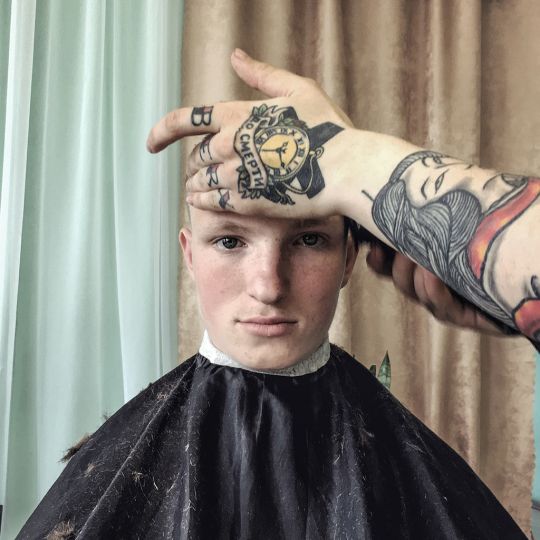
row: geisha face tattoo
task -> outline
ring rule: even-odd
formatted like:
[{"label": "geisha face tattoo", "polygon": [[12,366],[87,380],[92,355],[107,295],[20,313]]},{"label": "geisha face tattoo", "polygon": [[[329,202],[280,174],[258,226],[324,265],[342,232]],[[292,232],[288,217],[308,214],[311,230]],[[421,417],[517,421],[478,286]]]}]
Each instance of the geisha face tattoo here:
[{"label": "geisha face tattoo", "polygon": [[291,193],[305,195],[311,199],[326,187],[317,160],[324,152],[323,144],[344,129],[329,122],[310,128],[300,120],[292,107],[268,106],[264,104],[259,107],[254,107],[250,116],[237,131],[234,143],[235,150],[242,160],[242,164],[237,170],[239,174],[238,189],[242,197],[254,199],[263,197],[275,203],[293,205]]},{"label": "geisha face tattoo", "polygon": [[499,268],[499,263],[517,257],[515,246],[535,228],[540,219],[540,179],[482,169],[436,152],[425,150],[407,156],[395,169],[389,181],[374,198],[372,212],[374,221],[387,238],[401,251],[438,276],[464,298],[472,302],[494,320],[504,323],[507,328],[515,328],[536,341],[540,341],[540,297],[536,246],[530,245],[531,254],[520,267],[521,279],[509,279]]},{"label": "geisha face tattoo", "polygon": [[228,212],[211,212],[191,208],[191,229],[183,228],[179,237],[186,262],[194,278],[201,314],[210,337],[215,346],[244,365],[257,369],[276,369],[291,366],[315,351],[326,337],[335,312],[339,291],[351,274],[356,254],[352,241],[345,241],[343,218],[338,216],[317,220],[300,221],[239,215]]}]

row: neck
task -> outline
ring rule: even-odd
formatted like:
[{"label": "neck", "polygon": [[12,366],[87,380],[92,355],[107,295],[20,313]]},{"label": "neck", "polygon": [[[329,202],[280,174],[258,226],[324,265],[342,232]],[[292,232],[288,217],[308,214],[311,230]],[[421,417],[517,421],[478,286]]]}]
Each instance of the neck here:
[{"label": "neck", "polygon": [[311,354],[292,365],[286,368],[271,370],[259,370],[248,367],[229,356],[215,347],[211,341],[206,330],[198,353],[208,359],[211,363],[221,365],[242,369],[253,372],[285,376],[297,376],[312,373],[316,371],[326,364],[330,356],[330,345],[327,337],[319,348]]}]

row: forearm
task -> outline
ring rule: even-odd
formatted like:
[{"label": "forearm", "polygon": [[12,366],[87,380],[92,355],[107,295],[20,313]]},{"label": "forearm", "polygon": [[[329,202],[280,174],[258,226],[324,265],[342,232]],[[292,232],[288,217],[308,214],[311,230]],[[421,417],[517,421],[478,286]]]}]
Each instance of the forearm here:
[{"label": "forearm", "polygon": [[434,274],[460,295],[492,317],[540,342],[540,233],[534,225],[540,223],[538,196],[540,180],[486,170],[417,147],[400,139],[354,129],[346,116],[313,81],[253,60],[243,53],[232,55],[232,65],[244,82],[271,97],[265,101],[219,103],[212,106],[185,107],[171,112],[156,124],[149,135],[148,148],[155,153],[178,139],[194,135],[207,135],[192,151],[187,162],[186,201],[197,208],[280,218],[322,218],[335,214],[347,215],[385,242]]},{"label": "forearm", "polygon": [[540,341],[540,282],[540,239],[535,224],[540,224],[540,180],[483,169],[437,153],[423,150],[402,140],[384,135],[358,131],[348,132],[350,157],[341,174],[341,207],[343,211],[385,242],[414,260],[435,274],[462,296],[495,318],[536,340]]}]

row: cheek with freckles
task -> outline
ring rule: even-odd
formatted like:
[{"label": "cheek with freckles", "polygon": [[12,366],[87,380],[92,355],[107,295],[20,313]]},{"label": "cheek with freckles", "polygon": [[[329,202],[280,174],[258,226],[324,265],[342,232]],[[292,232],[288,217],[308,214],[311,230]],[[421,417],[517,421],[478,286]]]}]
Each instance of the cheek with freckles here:
[{"label": "cheek with freckles", "polygon": [[194,261],[194,268],[195,283],[201,311],[203,317],[206,323],[213,326],[220,323],[224,324],[232,308],[232,304],[238,295],[239,283],[239,272],[234,272],[227,265],[226,267],[210,257],[201,257],[201,260]]},{"label": "cheek with freckles", "polygon": [[323,264],[308,266],[308,270],[301,273],[295,273],[293,281],[291,303],[295,304],[302,312],[307,321],[312,325],[314,331],[321,331],[322,327],[329,326],[332,320],[339,292],[343,270],[342,258],[337,257],[326,259]]}]

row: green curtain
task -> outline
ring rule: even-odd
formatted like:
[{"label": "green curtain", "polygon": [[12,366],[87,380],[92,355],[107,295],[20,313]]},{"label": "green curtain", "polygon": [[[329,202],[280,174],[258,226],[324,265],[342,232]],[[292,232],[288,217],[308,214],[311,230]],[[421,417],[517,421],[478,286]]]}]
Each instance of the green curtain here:
[{"label": "green curtain", "polygon": [[72,443],[101,424],[102,419],[176,364],[179,166],[178,146],[154,157],[144,150],[148,129],[168,110],[179,105],[183,0],[40,0],[0,1],[0,164],[0,317],[0,504],[4,505],[1,539],[11,539],[61,471],[60,456]]}]

